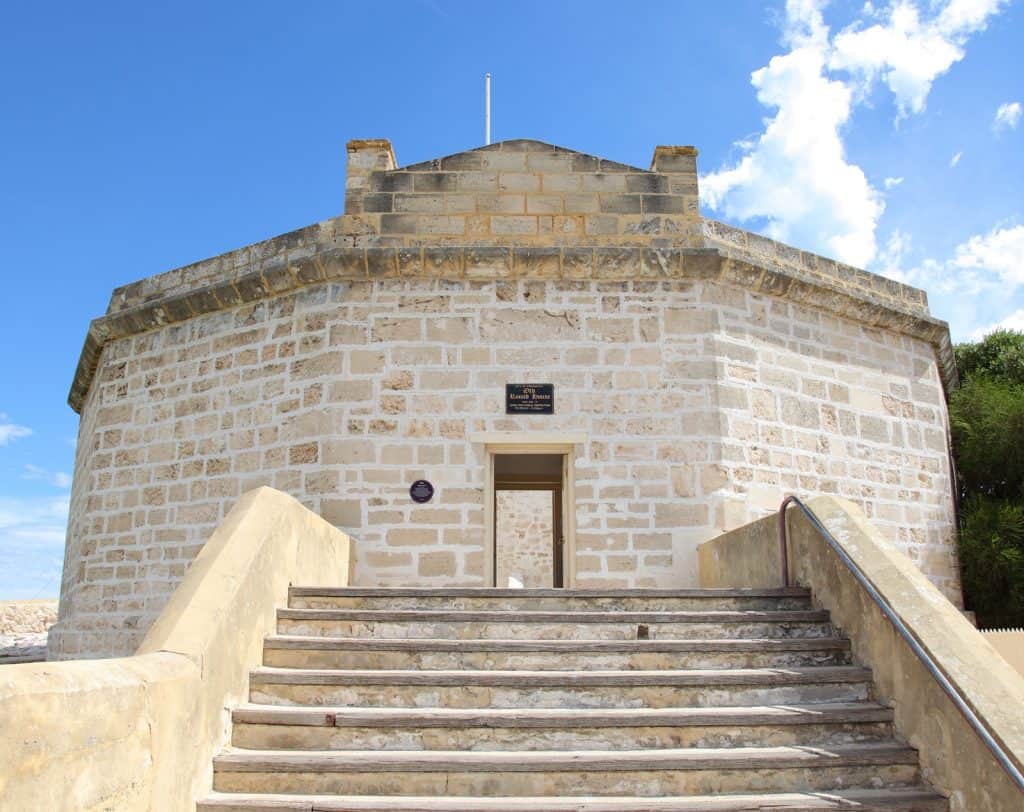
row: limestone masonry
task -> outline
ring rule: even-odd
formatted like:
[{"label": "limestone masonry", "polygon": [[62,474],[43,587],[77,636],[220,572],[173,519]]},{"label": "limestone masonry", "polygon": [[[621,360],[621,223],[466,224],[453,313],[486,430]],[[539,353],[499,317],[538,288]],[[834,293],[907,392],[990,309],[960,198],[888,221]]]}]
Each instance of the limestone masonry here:
[{"label": "limestone masonry", "polygon": [[[947,325],[929,315],[924,292],[700,217],[695,149],[658,146],[648,171],[535,141],[508,141],[399,169],[387,140],[350,141],[343,216],[114,290],[108,313],[91,323],[69,399],[81,418],[58,623],[50,635],[51,656],[61,658],[131,654],[212,531],[241,494],[263,484],[288,492],[355,539],[355,585],[486,585],[495,565],[486,524],[500,506],[488,489],[494,442],[534,444],[560,437],[571,447],[565,571],[575,587],[697,586],[696,545],[776,509],[785,493],[834,493],[852,500],[956,603],[959,598],[944,389],[957,383]],[[555,384],[555,415],[506,415],[503,387],[510,382]],[[409,485],[420,478],[433,482],[436,495],[423,505],[409,499]],[[534,549],[522,559],[550,562],[550,550]]]}]

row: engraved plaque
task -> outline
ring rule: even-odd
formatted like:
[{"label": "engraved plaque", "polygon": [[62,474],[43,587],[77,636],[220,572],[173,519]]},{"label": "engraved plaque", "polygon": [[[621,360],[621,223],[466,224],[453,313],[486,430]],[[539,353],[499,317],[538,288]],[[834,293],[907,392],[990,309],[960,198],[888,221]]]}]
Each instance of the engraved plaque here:
[{"label": "engraved plaque", "polygon": [[554,384],[519,384],[511,383],[506,385],[506,414],[554,414]]}]

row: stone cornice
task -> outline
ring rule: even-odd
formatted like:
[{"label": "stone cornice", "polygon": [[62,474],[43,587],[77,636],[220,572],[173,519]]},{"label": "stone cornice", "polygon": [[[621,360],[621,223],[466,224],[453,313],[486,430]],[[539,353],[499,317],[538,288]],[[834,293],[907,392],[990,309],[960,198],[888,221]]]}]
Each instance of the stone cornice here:
[{"label": "stone cornice", "polygon": [[105,343],[320,283],[393,278],[458,279],[476,280],[545,279],[612,281],[705,280],[722,282],[844,317],[866,326],[891,330],[925,341],[934,347],[946,390],[956,387],[957,377],[947,322],[866,294],[854,284],[845,289],[840,280],[824,280],[791,268],[774,266],[718,248],[588,247],[473,247],[447,246],[439,247],[340,247],[293,257],[239,273],[215,282],[100,316],[90,324],[69,395],[69,405],[79,413],[91,385]]}]

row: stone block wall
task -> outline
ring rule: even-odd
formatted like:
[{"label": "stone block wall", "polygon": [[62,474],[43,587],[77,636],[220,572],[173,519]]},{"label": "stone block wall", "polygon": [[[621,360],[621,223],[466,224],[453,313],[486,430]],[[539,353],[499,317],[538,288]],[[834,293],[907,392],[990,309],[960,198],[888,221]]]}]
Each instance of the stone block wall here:
[{"label": "stone block wall", "polygon": [[786,493],[835,494],[859,504],[868,516],[956,605],[962,605],[955,542],[955,520],[948,453],[948,416],[933,349],[922,342],[890,332],[870,329],[819,311],[747,292],[722,288],[715,294],[713,347],[708,348],[718,367],[718,405],[723,433],[721,483],[728,493],[721,500],[719,526],[731,528],[776,509]]},{"label": "stone block wall", "polygon": [[[782,490],[839,492],[862,504],[953,598],[960,594],[951,571],[951,493],[942,436],[946,428],[933,348],[922,340],[875,330],[745,289],[710,281],[380,278],[319,284],[106,342],[83,404],[60,620],[50,638],[54,657],[102,656],[131,653],[217,522],[243,492],[264,484],[286,491],[356,538],[356,583],[371,585],[480,585],[483,575],[483,447],[468,440],[477,431],[584,431],[589,438],[575,452],[578,586],[696,586],[696,544],[776,507]],[[505,416],[502,387],[509,382],[555,382],[555,416]],[[434,501],[418,506],[408,498],[408,485],[422,477],[436,485]]]}]

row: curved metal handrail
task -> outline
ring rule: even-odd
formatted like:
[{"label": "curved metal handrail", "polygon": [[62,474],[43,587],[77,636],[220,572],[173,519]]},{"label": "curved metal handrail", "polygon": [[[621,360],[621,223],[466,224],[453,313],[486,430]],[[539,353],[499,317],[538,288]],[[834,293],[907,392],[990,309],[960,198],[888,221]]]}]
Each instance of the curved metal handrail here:
[{"label": "curved metal handrail", "polygon": [[784,586],[790,586],[788,566],[786,511],[789,505],[793,504],[800,508],[808,520],[847,567],[929,672],[942,688],[971,727],[987,746],[1002,767],[1022,792],[1024,792],[1024,775],[957,689],[940,669],[938,665],[900,618],[884,596],[877,590],[860,567],[849,555],[831,533],[808,507],[796,495],[789,495],[782,501],[779,512],[780,550],[782,561]]}]

